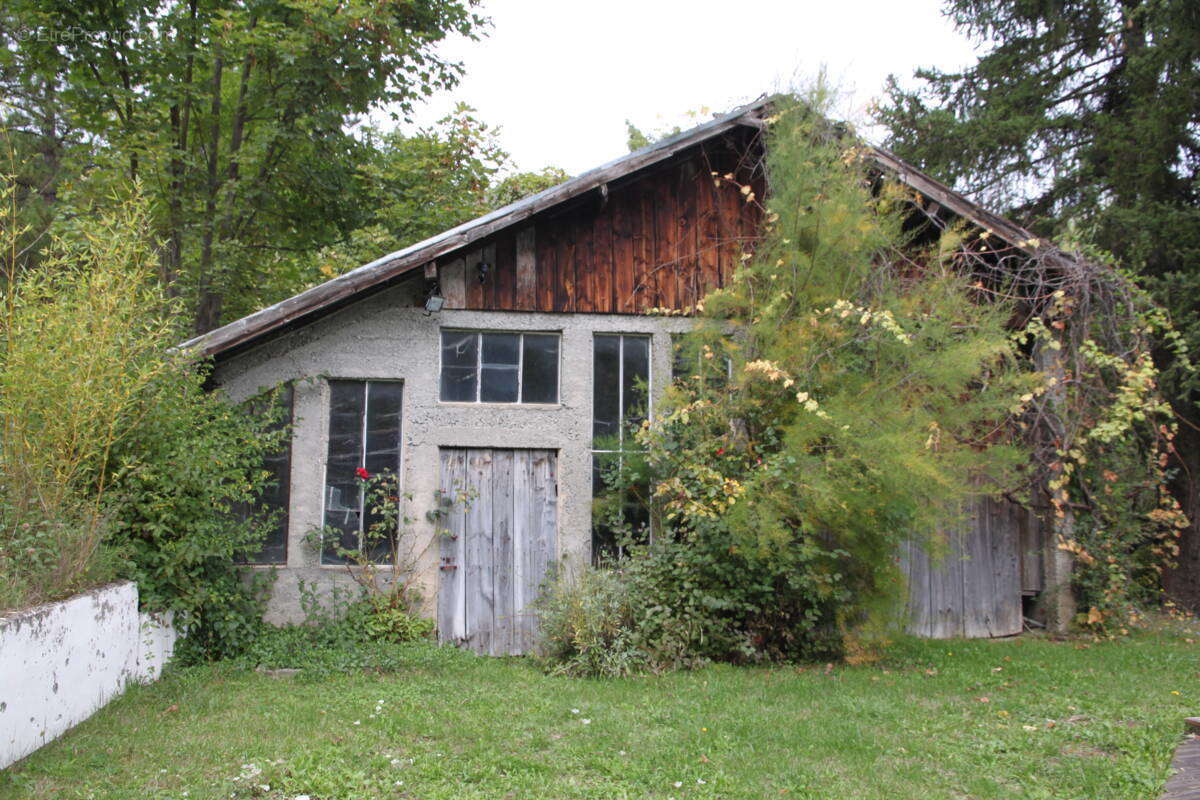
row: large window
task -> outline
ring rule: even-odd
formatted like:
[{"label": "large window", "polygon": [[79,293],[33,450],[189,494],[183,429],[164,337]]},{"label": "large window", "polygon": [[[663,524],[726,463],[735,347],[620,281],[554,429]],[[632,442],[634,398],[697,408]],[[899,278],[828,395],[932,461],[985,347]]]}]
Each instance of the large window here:
[{"label": "large window", "polygon": [[[287,539],[289,516],[291,461],[291,443],[289,435],[276,451],[265,456],[262,467],[269,473],[268,481],[256,505],[242,504],[234,511],[243,519],[270,517],[271,524],[261,550],[245,559],[243,563],[258,564],[284,564],[287,560]],[[293,420],[293,385],[285,384],[274,391],[255,397],[246,404],[250,413],[259,415],[272,414],[272,429],[277,431],[290,426]],[[279,405],[274,409],[270,408],[272,402]]]},{"label": "large window", "polygon": [[441,334],[440,400],[459,402],[552,404],[558,402],[559,366],[559,335],[544,333],[513,333],[443,330]]},{"label": "large window", "polygon": [[[325,525],[337,533],[337,542],[326,542],[322,554],[322,563],[344,563],[336,547],[346,550],[362,550],[364,533],[376,520],[365,500],[361,482],[357,479],[357,470],[364,469],[372,475],[388,472],[398,475],[400,471],[402,383],[391,381],[330,380],[330,411],[325,486]],[[386,560],[390,552],[388,541],[376,541],[371,546],[370,558],[379,561]]]},{"label": "large window", "polygon": [[621,335],[597,334],[594,341],[593,402],[593,485],[594,507],[593,532],[593,559],[597,561],[622,555],[623,542],[629,539],[643,541],[650,535],[645,487],[624,485],[631,462],[639,457],[632,433],[649,417],[650,337],[643,335]]}]

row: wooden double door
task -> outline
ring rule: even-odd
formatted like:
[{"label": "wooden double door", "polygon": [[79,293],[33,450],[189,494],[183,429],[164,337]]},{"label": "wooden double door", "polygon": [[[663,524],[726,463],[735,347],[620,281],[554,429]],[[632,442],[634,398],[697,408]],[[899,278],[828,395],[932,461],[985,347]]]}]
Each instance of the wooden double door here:
[{"label": "wooden double door", "polygon": [[533,605],[555,562],[557,547],[557,454],[554,450],[442,448],[440,459],[441,506],[438,611],[439,638],[488,655],[517,655],[531,650],[537,639],[537,620]]}]

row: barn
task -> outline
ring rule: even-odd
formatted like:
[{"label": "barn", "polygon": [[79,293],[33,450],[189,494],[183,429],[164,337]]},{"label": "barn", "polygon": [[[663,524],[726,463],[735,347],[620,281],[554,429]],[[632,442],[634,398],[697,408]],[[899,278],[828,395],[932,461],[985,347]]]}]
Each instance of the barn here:
[{"label": "barn", "polygon": [[[529,649],[536,631],[530,607],[546,574],[587,563],[611,544],[590,519],[597,460],[623,448],[619,433],[628,409],[653,405],[673,376],[673,338],[689,329],[688,308],[729,279],[756,236],[760,207],[747,201],[745,187],[762,198],[764,129],[770,101],[760,100],[402,250],[192,340],[185,346],[214,362],[213,382],[238,400],[283,383],[294,426],[290,446],[269,462],[278,486],[268,501],[283,512],[254,567],[277,572],[266,618],[274,623],[300,620],[307,593],[329,594],[352,581],[332,549],[312,544],[311,532],[328,525],[352,543],[367,523],[355,470],[395,470],[408,497],[417,581],[442,638],[490,654],[517,654]],[[934,561],[915,547],[902,556],[910,581],[910,626],[926,636],[1003,636],[1020,632],[1033,600],[1045,590],[1046,549],[1035,514],[1005,500],[984,499],[962,530],[948,531],[949,555]],[[961,220],[997,235],[1016,256],[1033,235],[977,206],[881,149],[870,150],[881,174],[906,184],[923,198],[921,214]],[[472,502],[447,506],[445,498],[466,490]]]}]

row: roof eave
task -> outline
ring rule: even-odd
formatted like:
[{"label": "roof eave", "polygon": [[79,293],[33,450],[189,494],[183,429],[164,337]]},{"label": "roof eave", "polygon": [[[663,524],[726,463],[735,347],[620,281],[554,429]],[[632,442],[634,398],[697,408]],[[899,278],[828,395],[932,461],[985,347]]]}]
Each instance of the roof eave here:
[{"label": "roof eave", "polygon": [[704,124],[640,149],[529,197],[508,205],[410,246],[394,252],[268,307],[183,343],[180,347],[202,357],[213,357],[233,348],[241,348],[262,337],[379,284],[396,278],[442,256],[617,179],[662,162],[685,150],[744,125],[762,127],[761,113],[770,101],[760,99]]}]

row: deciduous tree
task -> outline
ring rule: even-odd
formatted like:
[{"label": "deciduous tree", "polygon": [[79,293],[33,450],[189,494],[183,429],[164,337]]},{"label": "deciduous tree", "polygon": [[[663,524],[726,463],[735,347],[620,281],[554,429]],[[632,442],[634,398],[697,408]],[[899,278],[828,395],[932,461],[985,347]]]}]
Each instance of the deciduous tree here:
[{"label": "deciduous tree", "polygon": [[[258,306],[264,269],[277,254],[309,251],[363,225],[363,209],[354,190],[364,144],[349,133],[347,124],[381,107],[403,116],[422,97],[455,84],[462,68],[438,55],[433,46],[451,33],[474,35],[483,21],[472,10],[473,0],[389,0],[382,2],[311,0],[176,0],[165,3],[100,3],[59,0],[13,0],[0,13],[0,80],[6,100],[8,125],[44,162],[31,186],[39,203],[55,202],[82,175],[107,186],[114,178],[140,180],[153,201],[155,234],[162,240],[161,278],[189,303],[199,332]],[[75,211],[108,199],[106,193],[87,194],[74,187]],[[74,155],[75,172],[60,168],[67,151]]]}]

